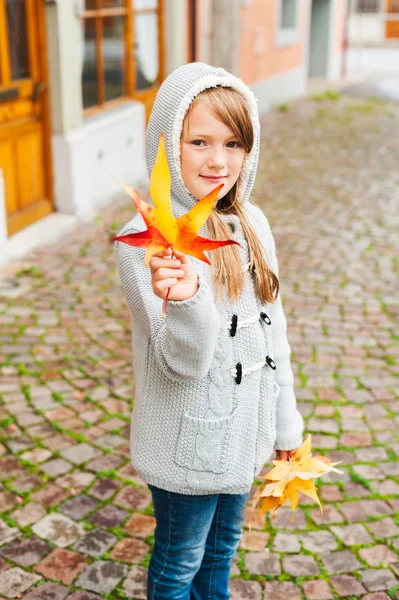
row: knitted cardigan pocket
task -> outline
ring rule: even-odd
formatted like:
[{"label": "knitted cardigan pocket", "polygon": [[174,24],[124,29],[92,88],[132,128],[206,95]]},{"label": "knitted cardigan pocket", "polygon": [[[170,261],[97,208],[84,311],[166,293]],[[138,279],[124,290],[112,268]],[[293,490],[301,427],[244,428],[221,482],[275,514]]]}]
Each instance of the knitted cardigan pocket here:
[{"label": "knitted cardigan pocket", "polygon": [[230,456],[231,436],[236,410],[231,415],[215,419],[204,419],[191,416],[186,413],[183,414],[180,432],[175,455],[175,462],[181,466],[198,471],[205,471],[215,473],[224,473],[228,469]]}]

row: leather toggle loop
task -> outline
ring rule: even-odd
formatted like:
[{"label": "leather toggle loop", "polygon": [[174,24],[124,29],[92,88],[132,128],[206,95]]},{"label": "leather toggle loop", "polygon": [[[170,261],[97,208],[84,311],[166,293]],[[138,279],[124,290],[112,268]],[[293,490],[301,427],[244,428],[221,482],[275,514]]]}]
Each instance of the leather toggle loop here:
[{"label": "leather toggle loop", "polygon": [[262,319],[267,325],[271,325],[271,321],[269,317],[265,312],[261,312],[260,315],[260,316]]},{"label": "leather toggle loop", "polygon": [[235,314],[233,314],[232,319],[230,330],[230,336],[233,337],[236,335],[237,328],[238,322],[238,316]]},{"label": "leather toggle loop", "polygon": [[239,361],[236,366],[236,373],[235,382],[238,384],[240,384],[242,380],[242,365]]},{"label": "leather toggle loop", "polygon": [[274,370],[276,370],[276,365],[272,358],[270,356],[266,356],[266,363]]}]

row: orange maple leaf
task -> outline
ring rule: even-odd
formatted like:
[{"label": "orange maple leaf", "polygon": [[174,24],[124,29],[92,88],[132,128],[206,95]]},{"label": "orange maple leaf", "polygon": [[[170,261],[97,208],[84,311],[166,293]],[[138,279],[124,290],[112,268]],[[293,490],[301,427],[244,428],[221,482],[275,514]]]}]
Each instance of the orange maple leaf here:
[{"label": "orange maple leaf", "polygon": [[[133,246],[146,248],[145,265],[148,266],[152,256],[161,251],[171,248],[173,254],[174,248],[185,254],[190,255],[207,263],[211,264],[204,251],[210,251],[220,247],[232,244],[240,245],[235,240],[213,240],[199,236],[198,231],[206,222],[212,210],[214,203],[223,184],[219,185],[205,197],[197,201],[189,212],[176,219],[173,214],[170,197],[171,180],[167,161],[164,134],[161,134],[160,141],[155,162],[150,181],[150,192],[155,208],[141,199],[137,191],[133,188],[117,180],[124,189],[133,199],[136,209],[142,216],[147,228],[144,232],[132,233],[114,237],[112,241],[118,241]],[[164,302],[163,317],[165,317],[170,288],[169,288]]]},{"label": "orange maple leaf", "polygon": [[209,264],[211,263],[204,252],[212,250],[230,244],[239,244],[233,240],[217,241],[198,236],[198,231],[206,222],[212,210],[214,203],[223,184],[219,185],[206,196],[197,202],[188,213],[176,219],[173,214],[170,198],[170,186],[171,180],[166,155],[164,135],[161,134],[157,155],[151,177],[150,192],[155,208],[141,199],[137,191],[131,187],[119,182],[126,191],[133,199],[136,209],[142,216],[147,227],[146,231],[113,237],[113,241],[120,241],[132,246],[147,248],[145,255],[145,265],[148,266],[150,260],[153,255],[163,250],[173,248],[197,258]]}]

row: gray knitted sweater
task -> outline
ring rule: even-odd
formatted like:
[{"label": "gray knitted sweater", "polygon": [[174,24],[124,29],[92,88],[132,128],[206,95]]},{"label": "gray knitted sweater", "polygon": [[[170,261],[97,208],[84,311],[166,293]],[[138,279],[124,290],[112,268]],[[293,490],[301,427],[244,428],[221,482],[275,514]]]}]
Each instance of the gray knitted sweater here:
[{"label": "gray knitted sweater", "polygon": [[[214,299],[211,267],[193,258],[201,282],[197,293],[187,301],[169,301],[166,319],[162,319],[162,300],[153,294],[150,270],[144,267],[144,250],[116,242],[117,265],[123,288],[132,316],[133,366],[136,386],[131,425],[131,456],[133,466],[146,482],[166,490],[187,494],[248,493],[254,479],[275,449],[293,449],[302,443],[303,420],[296,407],[286,322],[280,298],[276,303],[263,305],[255,296],[252,276],[248,270],[248,249],[238,216],[224,216],[232,229],[232,239],[239,241],[242,267],[245,272],[245,289],[239,301],[224,304]],[[258,158],[260,130],[256,101],[252,93],[243,82],[223,70],[200,63],[192,63],[176,70],[164,81],[157,95],[147,130],[147,164],[151,175],[161,132],[165,134],[167,156],[172,179],[172,205],[176,217],[184,213],[196,202],[183,183],[180,167],[180,136],[184,114],[195,96],[202,90],[219,84],[234,87],[245,96],[250,110],[256,140],[252,152],[246,159],[239,179],[239,198],[246,208],[248,216],[263,245],[272,270],[279,275],[273,237],[263,212],[248,200],[254,182]],[[145,230],[145,224],[138,214],[118,235]],[[207,236],[206,225],[200,233]]]}]

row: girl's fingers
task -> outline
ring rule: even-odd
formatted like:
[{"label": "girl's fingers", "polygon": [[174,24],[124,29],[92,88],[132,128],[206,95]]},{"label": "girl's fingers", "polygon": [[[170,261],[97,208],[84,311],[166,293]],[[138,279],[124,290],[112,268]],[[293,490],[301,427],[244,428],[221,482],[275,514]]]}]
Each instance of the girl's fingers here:
[{"label": "girl's fingers", "polygon": [[283,450],[277,450],[276,453],[277,459],[282,460],[288,460],[294,456],[295,450],[287,450],[289,451]]},{"label": "girl's fingers", "polygon": [[288,460],[289,456],[289,452],[285,450],[278,450],[277,453],[277,458],[280,460]]},{"label": "girl's fingers", "polygon": [[159,281],[170,278],[179,278],[184,276],[184,271],[179,269],[162,268],[158,268],[155,272],[154,271],[153,278],[155,281]]},{"label": "girl's fingers", "polygon": [[177,268],[181,266],[181,261],[177,259],[164,258],[160,257],[154,255],[151,259],[149,264],[152,271],[154,271],[163,267],[168,268]]},{"label": "girl's fingers", "polygon": [[154,254],[153,253],[153,257],[163,258],[169,256],[171,256],[172,252],[171,248],[169,248],[165,250],[162,250]]},{"label": "girl's fingers", "polygon": [[169,248],[165,250],[162,250],[154,254],[153,253],[153,257],[164,258],[172,255],[172,254],[180,259],[183,258],[189,260],[190,260],[189,256],[180,251],[175,248],[171,249],[172,248]]},{"label": "girl's fingers", "polygon": [[154,288],[159,294],[163,294],[163,298],[165,296],[168,288],[176,284],[179,281],[175,278],[169,278],[167,279],[163,279],[158,281],[154,283]]},{"label": "girl's fingers", "polygon": [[189,256],[173,248],[173,253],[174,259],[170,258],[172,256],[172,252],[169,248],[168,250],[161,251],[153,255],[150,261],[150,268],[153,270],[166,266],[170,268],[175,268],[181,265],[187,265],[192,263]]}]

